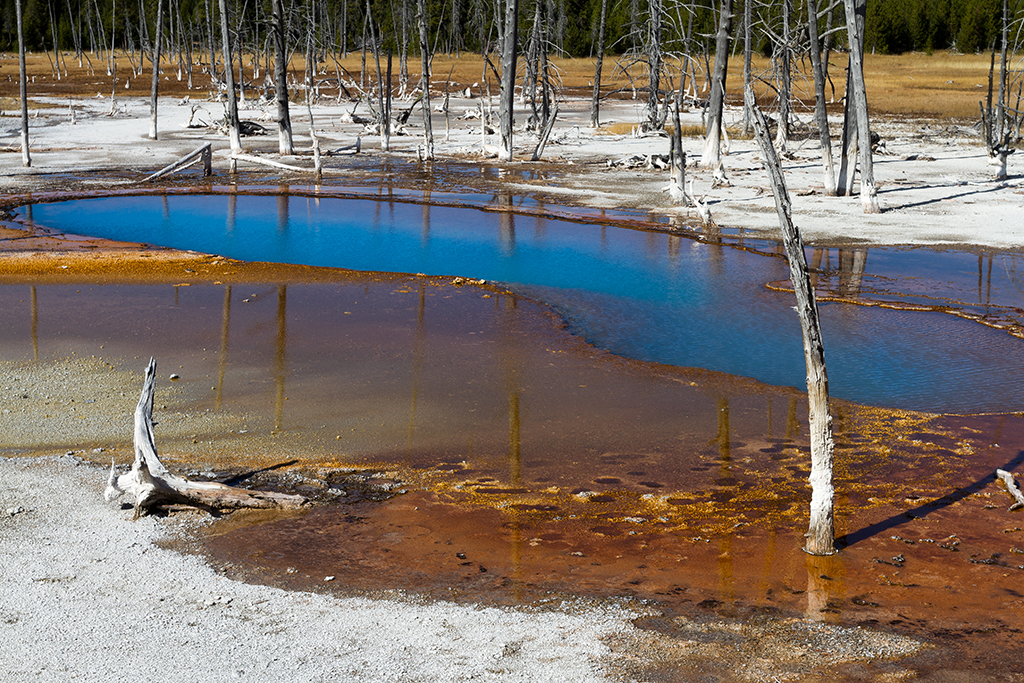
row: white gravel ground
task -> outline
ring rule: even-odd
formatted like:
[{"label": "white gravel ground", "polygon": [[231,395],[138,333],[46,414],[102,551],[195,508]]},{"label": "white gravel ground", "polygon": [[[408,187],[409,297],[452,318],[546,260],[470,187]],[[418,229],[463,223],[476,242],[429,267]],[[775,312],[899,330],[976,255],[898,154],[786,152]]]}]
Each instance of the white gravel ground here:
[{"label": "white gravel ground", "polygon": [[172,532],[178,522],[153,518],[131,521],[131,512],[104,502],[100,490],[104,472],[71,456],[0,460],[0,681],[205,681],[500,681],[560,682],[609,680],[606,668],[616,659],[604,640],[628,636],[636,613],[613,605],[598,608],[579,606],[556,612],[501,609],[443,603],[417,604],[408,601],[333,597],[237,583],[219,575],[197,558],[155,546],[153,542]]}]

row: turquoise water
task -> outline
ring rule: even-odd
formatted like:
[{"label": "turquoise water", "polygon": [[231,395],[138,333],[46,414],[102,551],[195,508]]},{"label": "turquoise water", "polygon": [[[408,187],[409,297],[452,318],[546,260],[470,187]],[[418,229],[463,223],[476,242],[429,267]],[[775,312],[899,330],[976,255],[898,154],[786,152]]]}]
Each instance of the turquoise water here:
[{"label": "turquoise water", "polygon": [[[554,306],[575,332],[597,346],[635,359],[714,370],[754,378],[774,385],[804,386],[804,360],[792,295],[766,290],[764,283],[788,279],[788,267],[783,259],[672,235],[482,210],[351,199],[210,195],[125,197],[81,200],[32,206],[35,223],[67,232],[202,251],[250,261],[268,261],[355,269],[483,278]],[[946,412],[1014,411],[1024,409],[1024,343],[1010,335],[941,313],[892,311],[837,303],[820,304],[832,395],[866,404]],[[868,257],[883,262],[890,275],[906,252],[875,250]],[[968,277],[974,254],[960,257]],[[929,259],[927,252],[914,252],[913,258]]]}]

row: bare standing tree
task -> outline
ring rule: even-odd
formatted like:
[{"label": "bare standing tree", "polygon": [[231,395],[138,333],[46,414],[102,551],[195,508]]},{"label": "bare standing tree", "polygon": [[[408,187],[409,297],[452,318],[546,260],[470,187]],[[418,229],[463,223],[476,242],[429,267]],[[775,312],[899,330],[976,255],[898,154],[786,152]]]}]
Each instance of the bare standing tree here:
[{"label": "bare standing tree", "polygon": [[287,74],[288,56],[286,51],[284,9],[283,0],[272,0],[274,56],[274,67],[275,97],[277,105],[277,119],[279,131],[279,154],[283,156],[294,154],[292,128],[290,119]]},{"label": "bare standing tree", "polygon": [[792,35],[790,26],[791,0],[781,0],[782,18],[782,33],[777,42],[774,52],[777,70],[779,87],[779,118],[776,133],[775,147],[782,153],[786,153],[789,137],[791,118],[792,71],[791,66],[792,42]]},{"label": "bare standing tree", "polygon": [[600,86],[602,73],[604,50],[605,52],[605,31],[607,4],[608,0],[600,0],[600,13],[596,51],[596,59],[591,110],[591,126],[595,128],[599,127]]},{"label": "bare standing tree", "polygon": [[161,51],[163,14],[164,0],[158,0],[157,6],[155,40],[151,48],[152,74],[150,110],[150,126],[149,137],[153,140],[158,140],[157,119],[158,94]]},{"label": "bare standing tree", "polygon": [[[752,8],[753,0],[743,0],[743,76],[744,92],[751,87],[752,71],[752,23],[753,17]],[[742,133],[745,135],[749,133],[752,123],[749,109],[744,102],[742,125]]]},{"label": "bare standing tree", "polygon": [[227,11],[226,0],[218,0],[222,39],[222,49],[224,68],[224,73],[227,93],[227,122],[232,154],[236,154],[241,152],[238,109],[233,69],[234,67],[230,41],[229,20]]},{"label": "bare standing tree", "polygon": [[30,167],[31,163],[29,144],[28,106],[27,101],[27,75],[23,25],[22,0],[15,0],[16,16],[16,27],[18,36],[19,58],[19,92],[21,108],[21,135],[23,166]]},{"label": "bare standing tree", "polygon": [[431,116],[430,91],[430,74],[431,56],[428,44],[428,32],[426,12],[427,12],[425,0],[417,0],[417,8],[421,61],[421,87],[422,99],[421,104],[424,120],[424,158],[429,160],[434,158],[434,145]]},{"label": "bare standing tree", "polygon": [[664,126],[667,110],[664,117],[660,113],[660,80],[663,63],[662,29],[663,7],[662,0],[648,0],[649,11],[645,49],[649,74],[648,99],[646,107],[646,118],[644,124],[644,130],[659,130]]},{"label": "bare standing tree", "polygon": [[836,195],[836,181],[831,146],[831,141],[827,115],[825,96],[825,75],[822,63],[821,45],[818,34],[818,15],[817,0],[807,0],[809,45],[815,91],[815,117],[818,128],[822,156],[824,192],[828,196]]},{"label": "bare standing tree", "polygon": [[796,309],[800,320],[806,364],[811,446],[811,471],[809,479],[812,489],[809,527],[804,551],[811,555],[834,555],[833,468],[834,445],[832,431],[832,419],[829,406],[828,383],[818,311],[801,238],[791,216],[791,203],[782,173],[779,159],[768,133],[767,125],[762,114],[755,103],[752,90],[747,89],[745,95],[746,104],[751,110],[756,136],[773,189],[797,303]]},{"label": "bare standing tree", "polygon": [[518,26],[519,0],[505,0],[505,14],[502,27],[501,58],[502,68],[499,107],[499,133],[500,139],[498,158],[503,161],[511,161],[513,157],[514,93],[518,48]]},{"label": "bare standing tree", "polygon": [[852,101],[856,117],[857,133],[859,140],[861,171],[861,183],[860,194],[864,213],[880,213],[881,209],[879,205],[873,171],[872,151],[870,141],[870,132],[863,66],[863,43],[864,17],[866,10],[866,0],[844,0],[846,14],[849,50],[849,75],[848,84],[853,88],[847,91],[847,99]]},{"label": "bare standing tree", "polygon": [[717,168],[721,162],[721,133],[724,126],[723,118],[726,74],[729,51],[729,43],[732,21],[732,0],[721,0],[716,45],[714,70],[712,78],[710,99],[708,111],[705,143],[700,166],[708,169]]}]

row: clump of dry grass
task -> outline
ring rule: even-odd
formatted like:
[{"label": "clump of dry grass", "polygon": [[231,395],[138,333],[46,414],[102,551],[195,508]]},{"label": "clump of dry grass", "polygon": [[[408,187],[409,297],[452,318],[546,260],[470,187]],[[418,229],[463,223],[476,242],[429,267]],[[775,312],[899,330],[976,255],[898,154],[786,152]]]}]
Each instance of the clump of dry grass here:
[{"label": "clump of dry grass", "polygon": [[[705,134],[705,127],[697,124],[691,124],[689,125],[681,125],[681,133],[682,137],[696,137],[703,138]],[[674,126],[669,125],[665,127],[666,134],[667,132],[670,136],[674,134]]]}]

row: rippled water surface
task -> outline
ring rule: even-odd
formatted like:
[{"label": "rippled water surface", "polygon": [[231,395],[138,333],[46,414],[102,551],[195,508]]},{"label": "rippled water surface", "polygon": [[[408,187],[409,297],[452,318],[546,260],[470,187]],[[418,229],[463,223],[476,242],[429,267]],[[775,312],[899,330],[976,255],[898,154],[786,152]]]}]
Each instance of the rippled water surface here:
[{"label": "rippled water surface", "polygon": [[[599,347],[636,359],[716,370],[779,385],[804,386],[802,346],[791,294],[770,291],[764,284],[789,278],[784,259],[673,235],[473,209],[334,198],[239,196],[149,196],[94,199],[35,205],[32,218],[37,224],[74,233],[203,251],[251,261],[269,261],[366,270],[465,276],[504,283],[512,290],[555,306],[577,333]],[[867,404],[947,412],[1010,411],[1024,409],[1024,343],[1009,334],[941,313],[897,311],[826,302],[820,305],[832,394]],[[883,266],[887,279],[910,275],[908,290],[949,276],[962,285],[946,287],[974,297],[973,280],[987,275],[975,254],[875,249],[860,255],[860,273],[871,273],[874,262]],[[996,265],[995,287],[989,258],[987,290],[978,279],[978,297],[991,296],[994,289],[1004,306],[1019,305],[1020,294],[1005,262]],[[761,252],[772,251],[772,244],[758,243]]]}]

